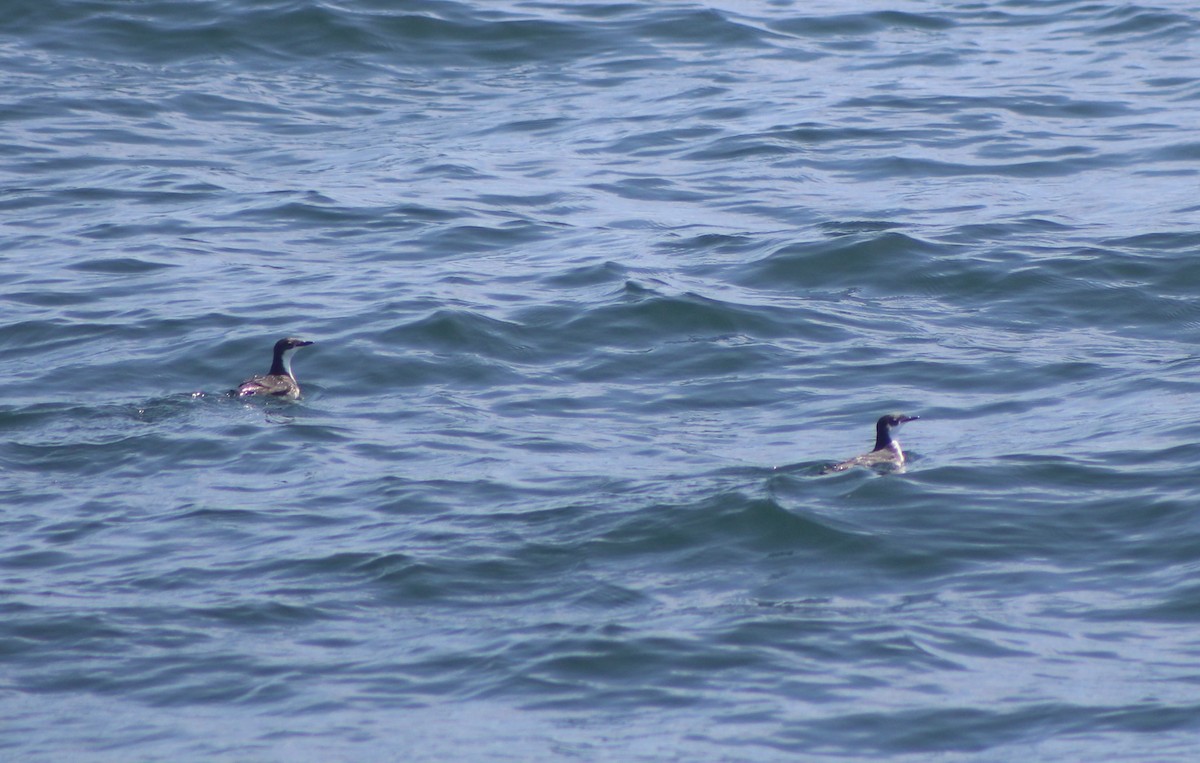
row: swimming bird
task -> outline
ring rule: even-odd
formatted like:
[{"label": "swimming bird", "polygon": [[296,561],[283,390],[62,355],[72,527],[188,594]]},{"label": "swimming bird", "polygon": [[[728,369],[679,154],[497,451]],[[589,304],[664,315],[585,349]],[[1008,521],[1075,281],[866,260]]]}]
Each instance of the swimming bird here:
[{"label": "swimming bird", "polygon": [[870,452],[828,467],[822,473],[845,471],[855,466],[880,467],[889,467],[895,470],[901,470],[905,463],[905,456],[899,444],[892,436],[892,431],[904,423],[919,419],[919,417],[895,413],[882,416],[876,423],[876,439],[874,447]]},{"label": "swimming bird", "polygon": [[289,337],[280,340],[274,345],[272,366],[266,375],[256,375],[241,383],[233,393],[240,397],[260,395],[295,399],[299,397],[300,389],[291,368],[291,356],[298,348],[310,345],[314,342]]}]

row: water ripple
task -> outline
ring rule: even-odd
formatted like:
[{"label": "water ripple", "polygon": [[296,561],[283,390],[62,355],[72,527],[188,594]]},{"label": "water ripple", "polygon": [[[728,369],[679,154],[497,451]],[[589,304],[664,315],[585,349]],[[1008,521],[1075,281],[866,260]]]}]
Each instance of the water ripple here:
[{"label": "water ripple", "polygon": [[[412,2],[120,5],[105,1],[22,6],[0,20],[5,77],[0,288],[9,309],[0,323],[0,599],[5,753],[20,760],[355,758],[576,760],[600,757],[777,760],[787,757],[1186,760],[1195,747],[1195,428],[1197,305],[1195,11],[1181,4],[1035,3],[846,9],[843,4]],[[317,341],[294,362],[305,395],[297,402],[234,400],[224,391],[269,367],[272,342],[292,334]],[[876,417],[895,408],[921,415],[901,433],[908,471],[822,474],[822,467],[872,446]]]}]

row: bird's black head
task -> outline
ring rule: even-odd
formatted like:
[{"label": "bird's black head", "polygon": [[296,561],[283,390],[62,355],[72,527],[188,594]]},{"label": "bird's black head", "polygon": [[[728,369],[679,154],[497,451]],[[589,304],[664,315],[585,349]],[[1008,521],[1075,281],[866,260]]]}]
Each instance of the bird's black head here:
[{"label": "bird's black head", "polygon": [[892,443],[891,431],[904,423],[919,419],[919,416],[910,416],[898,413],[883,415],[877,422],[877,435],[875,447],[876,450],[886,447]]},{"label": "bird's black head", "polygon": [[283,375],[292,376],[290,360],[290,356],[296,349],[313,344],[313,342],[291,337],[278,340],[274,347],[272,364],[269,374],[274,375]]},{"label": "bird's black head", "polygon": [[313,342],[291,337],[280,339],[276,344],[274,349],[276,353],[311,345]]}]

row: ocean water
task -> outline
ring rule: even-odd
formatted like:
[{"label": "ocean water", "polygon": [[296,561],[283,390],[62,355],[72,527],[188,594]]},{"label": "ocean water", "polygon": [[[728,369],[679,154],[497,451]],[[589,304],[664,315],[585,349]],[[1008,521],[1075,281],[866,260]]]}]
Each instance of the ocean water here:
[{"label": "ocean water", "polygon": [[[24,761],[368,761],[1197,760],[1200,745],[1200,9],[1191,2],[680,1],[142,2],[10,2],[0,21],[0,760]],[[316,341],[294,358],[304,397],[295,403],[232,400],[224,391],[269,365],[271,344],[289,334]],[[821,473],[823,466],[871,447],[874,419],[894,409],[922,416],[898,433],[911,460],[905,473]]]}]

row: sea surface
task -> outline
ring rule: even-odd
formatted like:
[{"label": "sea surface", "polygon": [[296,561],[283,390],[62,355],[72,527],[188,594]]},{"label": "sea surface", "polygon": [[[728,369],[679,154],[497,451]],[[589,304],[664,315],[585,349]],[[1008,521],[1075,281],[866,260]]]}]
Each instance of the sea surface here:
[{"label": "sea surface", "polygon": [[[0,760],[45,762],[142,761],[1196,761],[1200,748],[1200,7],[1194,1],[413,0],[409,1],[16,0],[0,17]],[[293,360],[304,394],[298,402],[231,399],[225,392],[270,365],[272,343],[288,335],[315,341]],[[921,416],[898,432],[910,460],[904,472],[821,470],[872,446],[876,418],[893,410]]]}]

